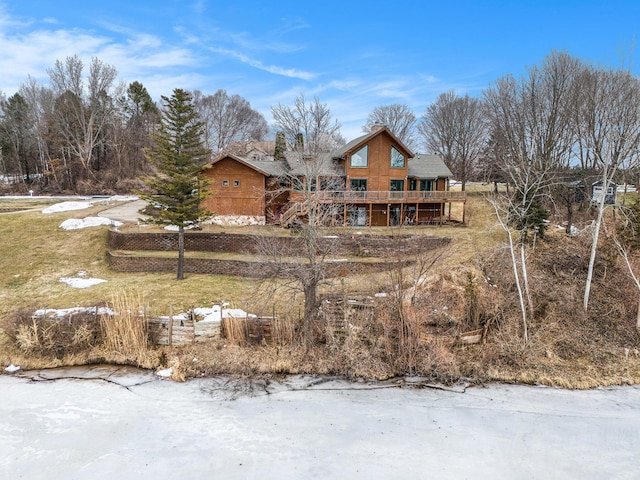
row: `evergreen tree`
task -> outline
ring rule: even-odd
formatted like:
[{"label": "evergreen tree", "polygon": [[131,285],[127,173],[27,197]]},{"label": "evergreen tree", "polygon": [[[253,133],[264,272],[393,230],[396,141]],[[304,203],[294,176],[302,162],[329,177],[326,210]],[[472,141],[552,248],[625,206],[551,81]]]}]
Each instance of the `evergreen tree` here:
[{"label": "evergreen tree", "polygon": [[200,173],[203,166],[210,158],[210,151],[204,146],[203,139],[204,124],[200,120],[194,107],[191,94],[183,89],[175,89],[171,98],[162,97],[163,105],[159,129],[151,134],[153,145],[147,152],[147,159],[157,167],[157,172],[145,180],[150,193],[142,193],[140,197],[159,208],[152,221],[161,224],[178,226],[178,247],[179,251],[177,279],[184,279],[184,237],[185,227],[192,227],[211,214],[201,207],[201,203],[207,195],[206,184]]}]

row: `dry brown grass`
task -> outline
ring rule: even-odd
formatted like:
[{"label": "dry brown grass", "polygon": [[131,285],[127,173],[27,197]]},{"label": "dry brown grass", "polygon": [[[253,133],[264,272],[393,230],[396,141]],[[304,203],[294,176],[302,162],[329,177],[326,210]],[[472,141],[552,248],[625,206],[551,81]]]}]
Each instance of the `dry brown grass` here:
[{"label": "dry brown grass", "polygon": [[144,357],[151,346],[149,326],[145,312],[145,304],[141,297],[136,297],[125,292],[121,292],[113,297],[108,305],[114,313],[113,315],[107,314],[101,316],[100,323],[105,350],[124,357],[137,358]]},{"label": "dry brown grass", "polygon": [[[344,325],[334,322],[317,326],[318,344],[309,350],[299,341],[296,318],[300,298],[295,296],[263,297],[256,295],[258,284],[246,279],[192,275],[177,283],[173,274],[122,274],[109,271],[104,258],[105,229],[64,232],[56,227],[75,212],[45,216],[35,213],[14,214],[0,225],[5,252],[0,261],[4,274],[0,279],[0,315],[6,319],[15,312],[44,307],[62,308],[71,305],[96,305],[109,298],[117,311],[140,312],[143,299],[159,311],[182,310],[225,300],[252,313],[277,317],[272,323],[273,345],[247,346],[245,327],[240,321],[229,327],[230,338],[180,347],[150,348],[131,316],[101,334],[112,340],[89,344],[87,331],[79,327],[67,337],[69,344],[78,346],[49,356],[32,353],[35,345],[52,345],[47,325],[32,326],[30,319],[12,334],[0,331],[0,362],[30,368],[100,362],[128,363],[149,368],[172,366],[177,380],[202,375],[227,374],[248,376],[296,373],[334,374],[346,377],[387,378],[412,372],[446,382],[464,377],[482,381],[514,381],[577,388],[640,382],[640,343],[633,327],[637,295],[623,271],[604,246],[598,259],[590,313],[583,316],[580,305],[589,242],[550,231],[548,241],[539,243],[528,260],[536,313],[530,324],[531,341],[524,344],[510,267],[502,249],[503,233],[494,225],[492,209],[482,198],[482,192],[470,192],[467,208],[468,226],[371,229],[371,233],[406,233],[445,236],[453,239],[446,259],[429,271],[423,284],[407,298],[404,293],[380,302],[375,309],[352,312]],[[341,291],[394,292],[393,279],[411,285],[416,272],[407,266],[400,276],[386,273],[340,279],[322,288],[322,293]],[[57,282],[61,276],[71,276],[80,270],[109,281],[92,289],[76,290]],[[463,346],[455,342],[460,332],[491,322],[484,344]],[[468,288],[469,274],[475,278],[474,308]],[[29,248],[25,248],[24,238],[30,238]],[[95,215],[97,208],[82,215]],[[121,297],[123,291],[135,292]]]}]

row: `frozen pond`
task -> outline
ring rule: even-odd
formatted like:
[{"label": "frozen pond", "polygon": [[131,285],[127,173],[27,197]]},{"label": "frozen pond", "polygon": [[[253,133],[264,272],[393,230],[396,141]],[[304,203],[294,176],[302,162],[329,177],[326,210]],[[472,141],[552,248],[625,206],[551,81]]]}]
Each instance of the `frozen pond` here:
[{"label": "frozen pond", "polygon": [[398,478],[467,479],[637,478],[640,465],[640,388],[632,387],[578,391],[505,385],[444,390],[431,388],[399,388],[391,384],[355,384],[311,377],[291,377],[280,382],[243,382],[220,378],[196,380],[181,384],[159,379],[148,373],[110,367],[20,373],[16,376],[0,376],[0,478],[50,479],[189,479],[212,478],[237,479],[394,479]]}]

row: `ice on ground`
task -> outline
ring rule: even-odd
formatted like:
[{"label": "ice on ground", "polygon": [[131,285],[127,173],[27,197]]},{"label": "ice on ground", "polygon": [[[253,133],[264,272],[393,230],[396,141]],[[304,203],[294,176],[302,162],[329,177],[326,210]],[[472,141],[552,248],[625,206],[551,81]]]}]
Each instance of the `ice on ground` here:
[{"label": "ice on ground", "polygon": [[67,211],[80,210],[90,208],[92,204],[90,201],[67,201],[65,202],[57,203],[42,210],[42,214],[47,214],[63,212]]},{"label": "ice on ground", "polygon": [[60,282],[65,283],[74,288],[87,288],[107,281],[103,279],[93,278],[71,277],[64,277],[59,279]]},{"label": "ice on ground", "polygon": [[7,366],[4,370],[9,373],[14,373],[20,370],[22,368],[19,366],[15,366],[14,364],[10,364],[12,365]]},{"label": "ice on ground", "polygon": [[112,220],[108,218],[100,217],[87,217],[83,219],[68,219],[61,223],[59,227],[65,230],[75,230],[98,226],[118,226],[122,225],[122,222]]}]

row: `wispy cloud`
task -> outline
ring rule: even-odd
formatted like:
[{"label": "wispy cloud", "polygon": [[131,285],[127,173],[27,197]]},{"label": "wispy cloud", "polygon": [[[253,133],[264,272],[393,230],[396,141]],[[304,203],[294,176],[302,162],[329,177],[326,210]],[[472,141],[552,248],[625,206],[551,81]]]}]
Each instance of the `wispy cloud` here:
[{"label": "wispy cloud", "polygon": [[261,61],[253,59],[243,53],[232,50],[210,47],[209,50],[215,53],[236,59],[243,63],[260,70],[277,75],[304,80],[313,80],[317,75],[316,73],[300,70],[293,68],[285,68],[273,65],[264,65]]}]

